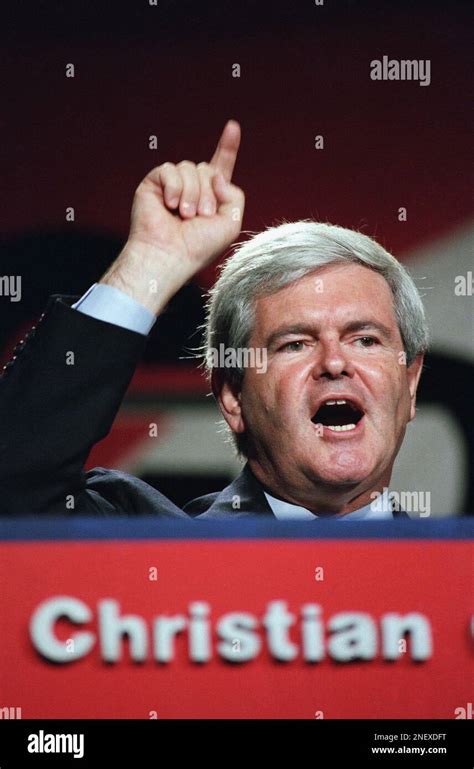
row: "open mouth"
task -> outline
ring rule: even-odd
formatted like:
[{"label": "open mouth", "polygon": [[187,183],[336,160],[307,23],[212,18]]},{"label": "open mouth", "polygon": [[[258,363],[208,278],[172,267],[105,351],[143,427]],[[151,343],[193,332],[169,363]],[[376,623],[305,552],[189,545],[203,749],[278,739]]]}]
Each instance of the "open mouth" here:
[{"label": "open mouth", "polygon": [[346,399],[328,400],[323,402],[312,419],[313,424],[321,424],[326,428],[334,432],[345,432],[354,430],[364,415],[364,411],[351,401]]}]

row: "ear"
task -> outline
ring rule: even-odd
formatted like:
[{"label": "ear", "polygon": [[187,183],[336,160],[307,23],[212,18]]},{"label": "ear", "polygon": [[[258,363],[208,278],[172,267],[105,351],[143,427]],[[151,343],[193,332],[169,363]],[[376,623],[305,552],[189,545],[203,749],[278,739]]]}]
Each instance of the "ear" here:
[{"label": "ear", "polygon": [[233,432],[239,434],[245,432],[245,426],[242,414],[240,395],[240,388],[236,385],[230,384],[226,378],[222,376],[222,372],[218,369],[213,369],[211,380],[212,391],[217,401],[222,414],[228,425]]},{"label": "ear", "polygon": [[418,385],[422,371],[424,359],[424,353],[419,353],[413,362],[407,369],[408,386],[410,395],[410,416],[409,421],[412,421],[416,415],[416,397]]}]

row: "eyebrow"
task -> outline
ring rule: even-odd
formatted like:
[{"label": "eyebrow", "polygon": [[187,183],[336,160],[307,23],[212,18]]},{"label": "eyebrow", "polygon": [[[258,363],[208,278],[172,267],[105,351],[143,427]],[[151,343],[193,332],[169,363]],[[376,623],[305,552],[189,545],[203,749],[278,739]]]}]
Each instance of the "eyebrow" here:
[{"label": "eyebrow", "polygon": [[369,319],[365,320],[355,321],[347,324],[344,328],[344,332],[350,332],[374,329],[380,333],[385,339],[390,340],[393,336],[392,330],[388,327],[379,321]]},{"label": "eyebrow", "polygon": [[[361,319],[363,320],[352,321],[346,324],[342,329],[343,333],[354,332],[368,330],[376,330],[384,339],[389,340],[393,338],[392,330],[382,323],[371,319]],[[305,323],[281,326],[271,333],[267,340],[267,347],[271,347],[280,339],[290,335],[303,334],[314,336],[315,328],[313,325]]]}]

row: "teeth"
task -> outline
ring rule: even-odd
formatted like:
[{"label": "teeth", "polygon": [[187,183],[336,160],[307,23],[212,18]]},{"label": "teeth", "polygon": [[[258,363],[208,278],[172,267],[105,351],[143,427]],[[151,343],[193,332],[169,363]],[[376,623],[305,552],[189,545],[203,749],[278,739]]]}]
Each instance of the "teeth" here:
[{"label": "teeth", "polygon": [[345,425],[340,425],[331,426],[329,425],[325,427],[328,429],[336,432],[343,431],[349,431],[355,429],[356,425],[354,424],[349,424]]},{"label": "teeth", "polygon": [[347,403],[347,401],[345,400],[329,400],[323,403],[327,406],[338,405],[342,405]]}]

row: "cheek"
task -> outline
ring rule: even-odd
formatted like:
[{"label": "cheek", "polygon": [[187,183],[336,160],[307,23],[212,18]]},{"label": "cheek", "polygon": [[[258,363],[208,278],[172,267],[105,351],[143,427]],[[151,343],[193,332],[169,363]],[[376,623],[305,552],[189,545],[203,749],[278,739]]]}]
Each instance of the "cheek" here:
[{"label": "cheek", "polygon": [[292,365],[294,366],[285,365],[268,372],[267,376],[270,375],[268,386],[272,401],[271,402],[272,407],[278,410],[281,414],[294,415],[301,407],[304,402],[305,384],[307,380],[307,376],[304,370],[300,366]]},{"label": "cheek", "polygon": [[400,415],[408,416],[410,408],[410,396],[407,379],[406,368],[401,365],[392,368],[392,374],[390,387],[395,408]]},{"label": "cheek", "polygon": [[272,422],[276,425],[283,425],[294,414],[300,404],[304,402],[302,395],[302,378],[301,373],[287,367],[280,367],[269,365],[267,372],[259,374],[255,371],[250,371],[245,375],[242,393],[242,401],[245,412],[248,416],[252,414],[252,420]]},{"label": "cheek", "polygon": [[389,361],[373,362],[363,367],[359,367],[359,372],[367,387],[378,404],[383,402],[389,399],[393,404],[398,401],[404,388],[405,374],[398,362],[390,360]]},{"label": "cheek", "polygon": [[398,422],[401,418],[404,422],[408,417],[410,409],[410,401],[405,368],[396,361],[384,366],[372,367],[367,373],[370,390],[375,401],[375,409],[386,422]]},{"label": "cheek", "polygon": [[260,374],[253,370],[246,371],[244,379],[241,398],[243,411],[249,421],[253,423],[258,423],[262,417],[272,410],[272,404],[275,398],[274,391],[274,384],[268,375],[268,372]]}]

